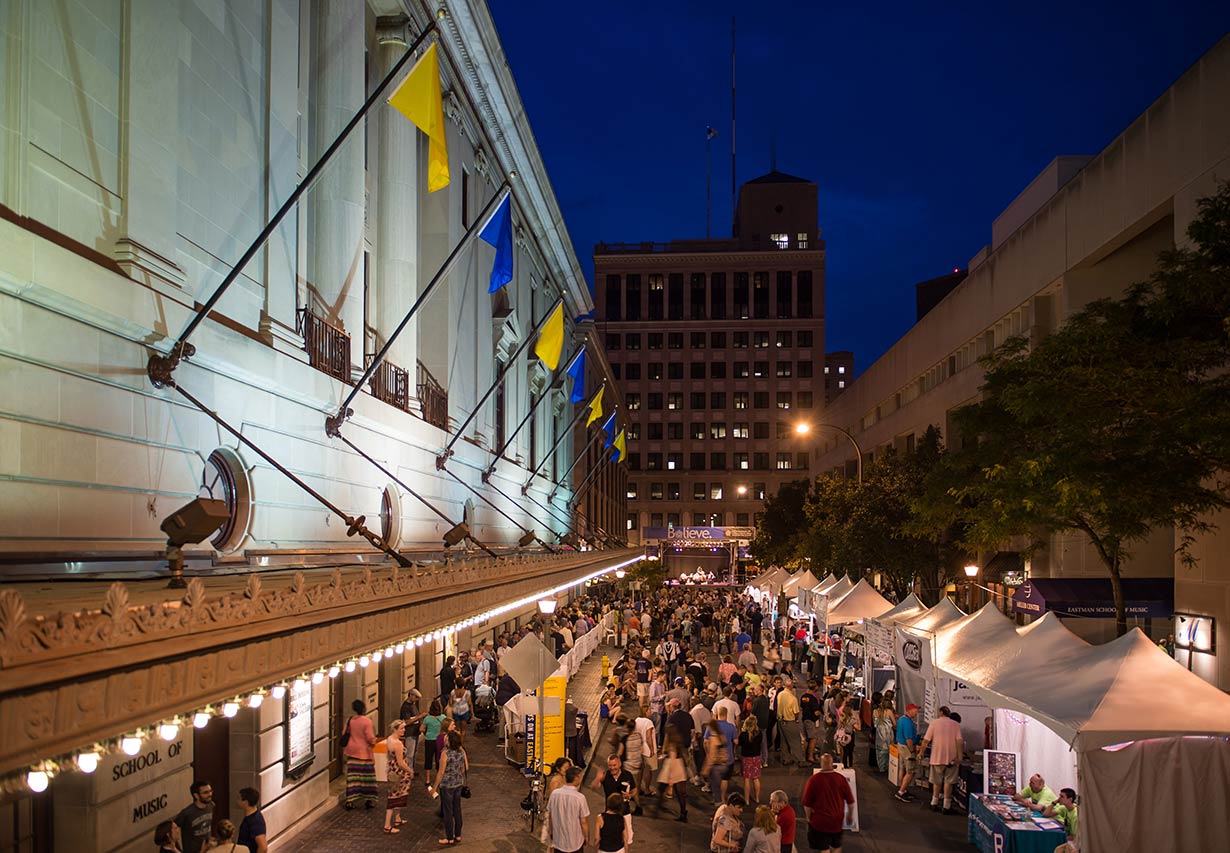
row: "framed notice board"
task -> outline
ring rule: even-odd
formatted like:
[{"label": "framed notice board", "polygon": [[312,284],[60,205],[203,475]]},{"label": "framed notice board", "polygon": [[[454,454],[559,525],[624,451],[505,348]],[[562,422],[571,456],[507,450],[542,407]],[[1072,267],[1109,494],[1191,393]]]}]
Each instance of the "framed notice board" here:
[{"label": "framed notice board", "polygon": [[1019,753],[993,750],[984,750],[984,794],[1014,795],[1020,790],[1019,771]]}]

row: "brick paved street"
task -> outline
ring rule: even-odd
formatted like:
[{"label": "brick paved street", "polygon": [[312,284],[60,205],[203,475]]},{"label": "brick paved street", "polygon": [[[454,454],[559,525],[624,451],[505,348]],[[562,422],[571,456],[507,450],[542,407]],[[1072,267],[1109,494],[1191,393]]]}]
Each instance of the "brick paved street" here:
[{"label": "brick paved street", "polygon": [[[466,740],[472,767],[470,781],[474,797],[463,802],[463,841],[456,849],[478,853],[540,853],[544,849],[536,834],[531,835],[519,804],[529,787],[523,776],[505,760],[493,734],[473,735]],[[893,789],[883,776],[866,771],[866,747],[861,745],[855,761],[862,832],[846,834],[843,852],[854,853],[923,853],[972,850],[965,839],[965,817],[937,815],[919,803],[903,804],[893,798]],[[277,853],[374,853],[378,851],[423,851],[437,848],[440,826],[436,801],[429,800],[424,790],[420,759],[410,805],[402,811],[407,822],[397,836],[382,833],[383,807],[370,811],[346,811],[337,805],[294,837],[276,847]],[[710,819],[714,810],[706,795],[691,787],[688,824],[673,821],[679,810],[673,800],[668,800],[660,820],[652,799],[645,802],[644,815],[634,819],[634,853],[678,853],[708,850]],[[599,741],[600,656],[607,653],[614,661],[619,651],[605,646],[592,655],[569,684],[569,694],[580,711],[588,712],[593,740]],[[805,824],[798,800],[809,771],[770,764],[762,777],[762,802],[774,788],[787,791],[799,814],[799,852],[806,853]],[[590,787],[597,769],[602,768],[607,746],[600,742],[583,787],[593,812],[601,811],[601,795]],[[745,810],[745,823],[750,824],[750,810]]]}]

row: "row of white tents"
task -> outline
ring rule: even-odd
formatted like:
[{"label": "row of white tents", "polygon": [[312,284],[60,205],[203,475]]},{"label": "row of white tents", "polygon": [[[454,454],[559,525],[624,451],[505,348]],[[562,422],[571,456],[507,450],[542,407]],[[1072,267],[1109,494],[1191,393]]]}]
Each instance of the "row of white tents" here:
[{"label": "row of white tents", "polygon": [[[800,586],[807,592],[808,611],[829,626],[848,625],[864,635],[870,660],[893,664],[901,703],[920,683],[926,698],[917,705],[949,704],[967,716],[961,702],[979,701],[994,714],[995,748],[1020,753],[1023,777],[1040,772],[1053,790],[1070,785],[1081,794],[1080,847],[1085,853],[1224,849],[1230,836],[1230,697],[1184,668],[1138,630],[1096,647],[1073,634],[1053,613],[1020,628],[991,604],[967,616],[946,597],[930,609],[912,595],[894,607],[862,579],[835,598],[830,593],[837,585],[829,578],[805,588],[810,573],[790,574],[778,569],[752,583],[762,593],[800,598]],[[977,726],[981,730],[983,715],[970,708]],[[784,588],[795,577],[793,592]]]}]

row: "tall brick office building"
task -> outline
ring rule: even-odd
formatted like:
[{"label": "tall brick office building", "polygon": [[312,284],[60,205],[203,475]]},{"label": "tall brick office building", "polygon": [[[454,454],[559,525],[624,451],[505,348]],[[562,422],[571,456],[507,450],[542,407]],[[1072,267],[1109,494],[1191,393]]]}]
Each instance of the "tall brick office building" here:
[{"label": "tall brick office building", "polygon": [[817,222],[817,184],[775,171],[742,185],[736,209],[735,236],[728,239],[678,240],[667,243],[598,244],[594,251],[597,325],[616,376],[625,391],[624,410],[628,426],[628,540],[639,543],[641,528],[673,524],[689,526],[752,525],[764,499],[783,483],[805,477],[812,445],[792,432],[795,422],[820,420],[824,398],[824,249]]}]

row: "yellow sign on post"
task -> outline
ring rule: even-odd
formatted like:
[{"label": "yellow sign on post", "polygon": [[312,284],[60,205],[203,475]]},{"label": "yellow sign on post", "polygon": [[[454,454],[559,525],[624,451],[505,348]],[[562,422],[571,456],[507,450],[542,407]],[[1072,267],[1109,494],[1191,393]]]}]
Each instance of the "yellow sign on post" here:
[{"label": "yellow sign on post", "polygon": [[559,714],[545,714],[540,729],[540,734],[543,745],[542,757],[544,765],[549,765],[557,759],[565,755],[564,722],[564,712],[566,700],[567,677],[555,676],[544,681],[543,697],[558,697]]}]

